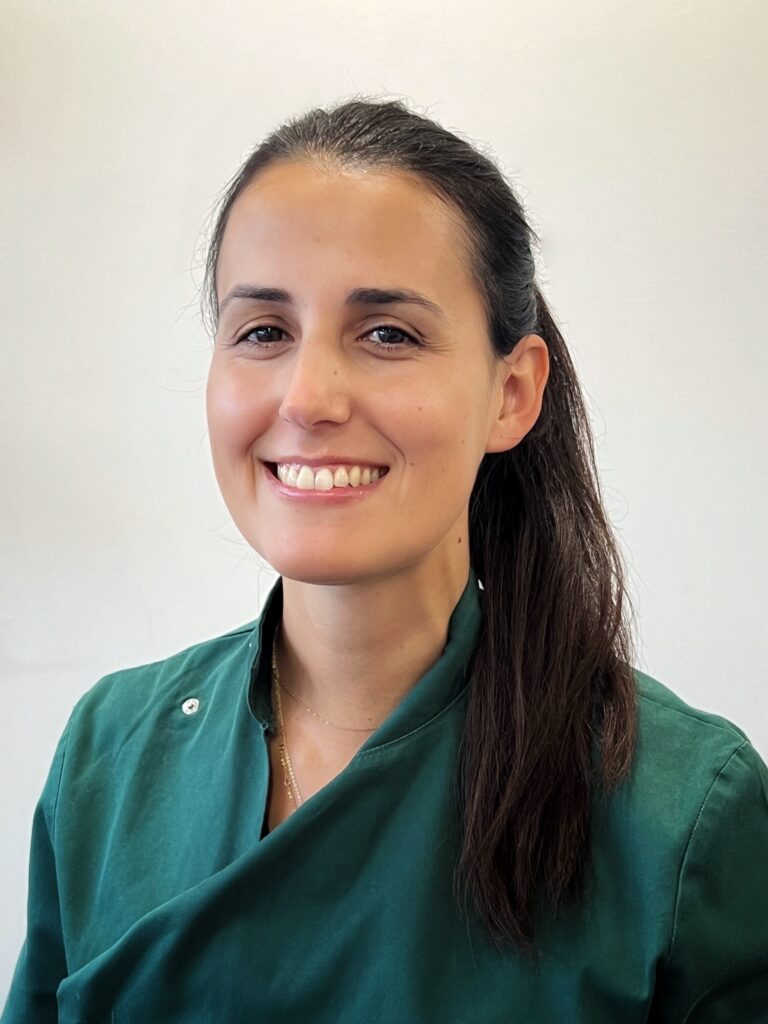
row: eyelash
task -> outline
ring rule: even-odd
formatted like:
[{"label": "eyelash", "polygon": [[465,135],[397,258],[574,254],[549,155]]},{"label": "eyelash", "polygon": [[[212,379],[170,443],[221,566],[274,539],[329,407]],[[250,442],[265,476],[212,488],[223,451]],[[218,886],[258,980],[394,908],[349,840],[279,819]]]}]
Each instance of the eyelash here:
[{"label": "eyelash", "polygon": [[[386,351],[393,351],[400,348],[415,347],[422,347],[422,343],[411,334],[398,327],[386,324],[379,324],[369,329],[363,337],[379,330],[391,330],[410,340],[406,343],[390,343],[374,342],[375,348]],[[275,330],[285,333],[284,329],[275,325],[261,324],[250,329],[238,337],[233,344],[237,345],[243,343],[251,347],[260,348],[269,347],[276,342],[252,341],[245,340],[257,330]]]}]

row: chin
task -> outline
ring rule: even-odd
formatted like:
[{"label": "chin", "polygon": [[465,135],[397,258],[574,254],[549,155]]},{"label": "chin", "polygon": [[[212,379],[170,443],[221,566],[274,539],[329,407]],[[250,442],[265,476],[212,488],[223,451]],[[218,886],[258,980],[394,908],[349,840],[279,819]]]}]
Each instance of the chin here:
[{"label": "chin", "polygon": [[341,551],[335,556],[327,552],[315,551],[309,554],[296,551],[289,553],[260,551],[261,556],[265,559],[275,572],[284,578],[307,584],[330,586],[346,585],[361,582],[379,574],[375,566],[353,562],[348,552]]},{"label": "chin", "polygon": [[275,572],[286,579],[310,585],[323,586],[347,586],[370,583],[396,575],[412,566],[412,559],[404,558],[403,550],[398,550],[389,557],[383,552],[376,558],[351,557],[349,550],[340,550],[334,554],[324,551],[315,551],[306,555],[296,550],[290,553],[276,552],[260,552]]}]

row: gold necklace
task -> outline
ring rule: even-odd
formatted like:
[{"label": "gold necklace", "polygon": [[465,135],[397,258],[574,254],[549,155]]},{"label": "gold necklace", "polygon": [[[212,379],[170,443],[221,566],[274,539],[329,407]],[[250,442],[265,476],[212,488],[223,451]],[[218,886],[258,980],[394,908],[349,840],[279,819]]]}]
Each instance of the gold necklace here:
[{"label": "gold necklace", "polygon": [[276,680],[279,687],[297,704],[303,708],[311,715],[325,725],[339,730],[366,733],[371,733],[379,726],[359,728],[361,727],[351,727],[337,724],[325,719],[308,706],[286,687],[284,683],[280,680],[276,662],[276,640],[277,630],[276,630],[272,648],[272,666],[273,676]]},{"label": "gold necklace", "polygon": [[285,732],[280,695],[279,680],[276,668],[276,661],[273,648],[273,690],[279,726],[278,736],[281,762],[283,769],[283,780],[288,792],[289,799],[296,806],[300,806],[304,800],[298,785],[285,741]]},{"label": "gold necklace", "polygon": [[371,733],[378,727],[359,728],[337,725],[321,717],[291,692],[280,680],[276,657],[276,647],[277,629],[273,638],[271,663],[273,686],[273,698],[277,714],[278,724],[278,738],[281,764],[283,768],[283,780],[287,790],[290,801],[297,807],[303,804],[304,800],[297,781],[285,738],[285,730],[280,692],[281,688],[297,703],[304,708],[314,717],[328,726],[348,731]]}]

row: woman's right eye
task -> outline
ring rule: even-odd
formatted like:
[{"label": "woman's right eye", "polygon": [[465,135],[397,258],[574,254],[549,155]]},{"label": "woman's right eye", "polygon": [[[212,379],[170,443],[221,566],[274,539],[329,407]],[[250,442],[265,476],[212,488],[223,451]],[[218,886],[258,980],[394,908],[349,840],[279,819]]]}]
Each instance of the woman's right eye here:
[{"label": "woman's right eye", "polygon": [[250,346],[267,346],[275,341],[275,339],[267,340],[264,339],[250,340],[251,336],[259,331],[276,331],[283,334],[282,328],[271,325],[258,325],[252,328],[236,339],[235,345],[239,344],[242,342]]}]

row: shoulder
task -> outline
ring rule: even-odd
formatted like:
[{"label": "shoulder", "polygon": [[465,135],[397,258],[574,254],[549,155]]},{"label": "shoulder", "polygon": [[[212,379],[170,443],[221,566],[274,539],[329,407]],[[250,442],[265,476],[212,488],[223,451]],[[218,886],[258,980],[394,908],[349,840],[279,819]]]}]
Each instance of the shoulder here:
[{"label": "shoulder", "polygon": [[67,725],[69,744],[85,742],[90,747],[129,737],[137,728],[145,734],[152,723],[164,718],[169,710],[177,711],[185,699],[193,696],[209,704],[214,701],[233,698],[233,688],[246,684],[244,672],[249,664],[248,655],[258,619],[217,636],[195,643],[162,659],[116,670],[103,676],[82,695],[74,707]]},{"label": "shoulder", "polygon": [[[620,822],[632,843],[632,852],[644,851],[639,863],[635,855],[632,867],[650,881],[644,897],[657,919],[665,922],[665,942],[656,973],[656,1002],[665,1020],[700,1019],[757,1020],[755,1007],[764,1005],[768,989],[768,889],[765,865],[768,861],[768,768],[743,729],[724,717],[690,706],[664,684],[643,673],[636,672],[638,696],[638,743],[636,759]],[[664,906],[659,910],[657,893],[662,895]]]},{"label": "shoulder", "polygon": [[636,834],[643,834],[661,845],[671,843],[676,855],[680,855],[708,799],[733,772],[744,775],[746,788],[748,776],[759,787],[765,779],[765,766],[743,729],[725,717],[690,705],[668,686],[644,672],[635,669],[637,700],[637,740],[634,760],[628,777],[613,795],[612,812]]},{"label": "shoulder", "polygon": [[694,798],[703,797],[728,761],[738,752],[740,760],[753,760],[762,763],[743,728],[726,718],[713,712],[703,710],[688,703],[669,687],[651,676],[635,669],[638,715],[637,747],[634,771],[637,777],[652,782],[655,789],[664,784],[677,791],[688,790]]},{"label": "shoulder", "polygon": [[[602,906],[624,908],[644,919],[657,952],[669,951],[682,913],[692,906],[690,877],[709,880],[715,887],[722,884],[721,852],[736,846],[764,864],[768,851],[768,770],[742,728],[722,716],[691,706],[669,687],[645,673],[635,670],[637,701],[637,742],[630,771],[618,784],[605,790],[597,786],[592,821],[593,852]],[[746,874],[741,866],[743,885],[754,885],[758,868]],[[703,898],[696,906],[706,907]]]},{"label": "shoulder", "polygon": [[728,719],[714,713],[702,710],[687,703],[675,692],[660,681],[635,668],[634,672],[638,700],[639,724],[646,727],[661,728],[684,741],[691,738],[706,739],[716,745],[731,746],[749,738],[743,730]]}]

